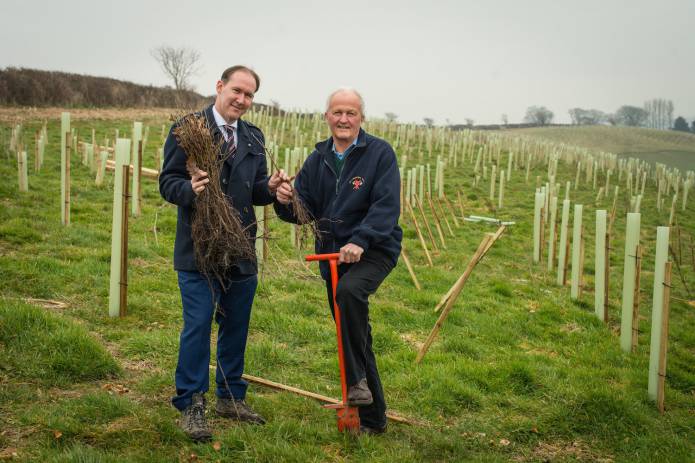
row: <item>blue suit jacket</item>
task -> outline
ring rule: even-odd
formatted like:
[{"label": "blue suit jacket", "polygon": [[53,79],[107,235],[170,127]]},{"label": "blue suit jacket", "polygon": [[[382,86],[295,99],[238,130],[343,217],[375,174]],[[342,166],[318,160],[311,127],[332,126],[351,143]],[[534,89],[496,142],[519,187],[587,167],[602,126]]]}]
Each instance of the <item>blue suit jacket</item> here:
[{"label": "blue suit jacket", "polygon": [[[238,123],[237,138],[237,150],[234,158],[228,158],[224,163],[221,174],[221,187],[240,214],[243,226],[247,230],[249,239],[254,241],[256,233],[256,220],[253,205],[266,205],[272,203],[275,198],[269,193],[266,159],[263,147],[264,137],[259,128],[240,119]],[[164,147],[164,163],[159,178],[160,193],[165,200],[178,206],[178,213],[174,254],[174,266],[175,270],[197,271],[191,235],[191,216],[196,196],[192,189],[191,178],[186,169],[186,153],[179,145],[173,133],[175,123],[171,128]],[[241,261],[230,269],[229,277],[257,274],[257,263],[254,259]],[[219,141],[224,139],[216,124],[210,104],[202,113],[205,117],[214,139]],[[223,143],[221,150],[226,153],[228,143]]]}]

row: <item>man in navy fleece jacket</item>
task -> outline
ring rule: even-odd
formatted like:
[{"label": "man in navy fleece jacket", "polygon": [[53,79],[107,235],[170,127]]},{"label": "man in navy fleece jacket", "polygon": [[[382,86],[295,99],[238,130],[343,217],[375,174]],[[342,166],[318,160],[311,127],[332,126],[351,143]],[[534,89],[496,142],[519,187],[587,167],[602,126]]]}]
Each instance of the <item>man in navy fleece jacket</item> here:
[{"label": "man in navy fleece jacket", "polygon": [[[318,233],[315,246],[317,253],[340,253],[339,278],[336,298],[341,310],[343,342],[348,388],[348,404],[360,407],[361,433],[376,434],[386,431],[386,406],[372,345],[368,297],[375,292],[397,263],[401,247],[402,231],[398,224],[400,205],[400,177],[395,153],[388,143],[361,130],[364,106],[362,97],[355,89],[341,88],[329,95],[325,118],[333,136],[317,144],[295,179],[294,189],[286,182],[277,189],[278,200],[285,203],[296,193],[316,222]],[[276,203],[275,210],[282,219],[296,223],[297,219],[291,207]],[[321,262],[321,273],[326,282],[328,299],[332,308],[332,290],[327,262]]]}]

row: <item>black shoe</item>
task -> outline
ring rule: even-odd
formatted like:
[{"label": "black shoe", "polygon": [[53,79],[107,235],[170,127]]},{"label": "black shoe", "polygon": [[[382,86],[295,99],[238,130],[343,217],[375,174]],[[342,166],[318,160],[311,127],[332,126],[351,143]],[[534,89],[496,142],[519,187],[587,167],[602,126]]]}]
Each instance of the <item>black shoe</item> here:
[{"label": "black shoe", "polygon": [[218,397],[216,404],[216,412],[219,416],[249,423],[262,425],[266,423],[266,420],[260,415],[251,409],[251,407],[242,399],[222,398]]},{"label": "black shoe", "polygon": [[364,425],[360,425],[360,428],[359,433],[362,435],[378,435],[383,434],[385,433],[387,429],[387,424],[382,427],[373,427]]},{"label": "black shoe", "polygon": [[371,391],[369,390],[366,378],[363,378],[356,384],[349,388],[348,393],[348,406],[365,406],[373,404],[373,399]]},{"label": "black shoe", "polygon": [[180,426],[183,431],[188,437],[197,442],[211,440],[212,434],[207,424],[205,413],[205,400],[202,393],[195,393],[192,397],[192,403],[186,409],[182,411]]}]

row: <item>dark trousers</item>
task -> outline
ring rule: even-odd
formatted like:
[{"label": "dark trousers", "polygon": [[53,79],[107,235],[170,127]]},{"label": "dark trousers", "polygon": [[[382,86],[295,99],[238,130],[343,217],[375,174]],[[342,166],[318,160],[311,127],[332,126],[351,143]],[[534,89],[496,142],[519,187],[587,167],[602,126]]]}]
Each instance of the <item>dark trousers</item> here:
[{"label": "dark trousers", "polygon": [[244,366],[244,359],[251,309],[257,285],[257,276],[253,275],[243,281],[230,281],[225,289],[216,281],[212,282],[213,293],[207,279],[198,272],[178,271],[178,279],[183,309],[183,326],[181,334],[178,361],[175,375],[176,391],[177,395],[171,399],[173,404],[178,410],[183,410],[191,404],[191,396],[195,393],[208,392],[209,386],[210,336],[213,314],[218,326],[216,385],[216,396],[244,399],[248,383],[241,378]]},{"label": "dark trousers", "polygon": [[[373,404],[359,408],[360,424],[371,427],[383,427],[386,423],[386,404],[374,354],[372,348],[371,327],[369,323],[369,308],[368,297],[375,292],[393,268],[393,265],[388,257],[381,252],[368,250],[362,256],[359,262],[352,264],[343,264],[338,267],[339,271],[336,299],[340,309],[343,347],[348,388],[366,377],[368,385],[373,397]],[[327,289],[330,306],[333,314],[333,300],[331,283],[327,280]]]}]

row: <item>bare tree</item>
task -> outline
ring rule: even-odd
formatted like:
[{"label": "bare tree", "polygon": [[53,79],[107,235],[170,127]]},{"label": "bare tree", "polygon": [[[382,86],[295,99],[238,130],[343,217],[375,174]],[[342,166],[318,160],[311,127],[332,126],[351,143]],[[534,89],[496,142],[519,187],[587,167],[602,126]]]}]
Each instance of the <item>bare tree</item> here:
[{"label": "bare tree", "polygon": [[636,127],[639,126],[643,126],[647,121],[649,114],[645,109],[633,106],[625,105],[619,108],[615,113],[615,117],[618,123],[623,125]]},{"label": "bare tree", "polygon": [[392,112],[387,112],[384,114],[387,121],[392,122],[396,121],[398,117],[398,115]]},{"label": "bare tree", "polygon": [[432,127],[434,124],[434,119],[429,117],[424,117],[423,120],[426,126],[428,127]]},{"label": "bare tree", "polygon": [[600,124],[608,120],[608,115],[597,109],[593,109],[572,108],[568,112],[574,125],[593,125]]},{"label": "bare tree", "polygon": [[189,80],[193,75],[197,74],[199,70],[198,62],[201,56],[197,50],[184,47],[176,48],[164,45],[150,51],[153,57],[157,60],[165,74],[172,79],[176,90],[193,90]]},{"label": "bare tree", "polygon": [[543,126],[551,123],[554,116],[554,113],[545,107],[543,106],[532,106],[527,108],[526,114],[524,120],[527,122]]},{"label": "bare tree", "polygon": [[471,127],[473,127],[475,120],[471,118],[465,118],[466,126]]},{"label": "bare tree", "polygon": [[507,126],[508,124],[508,115],[505,113],[504,112],[501,116],[501,120],[504,126]]},{"label": "bare tree", "polygon": [[661,98],[655,98],[644,103],[644,109],[648,115],[645,123],[647,127],[664,130],[672,128],[673,120],[674,106],[672,100],[668,100]]}]

